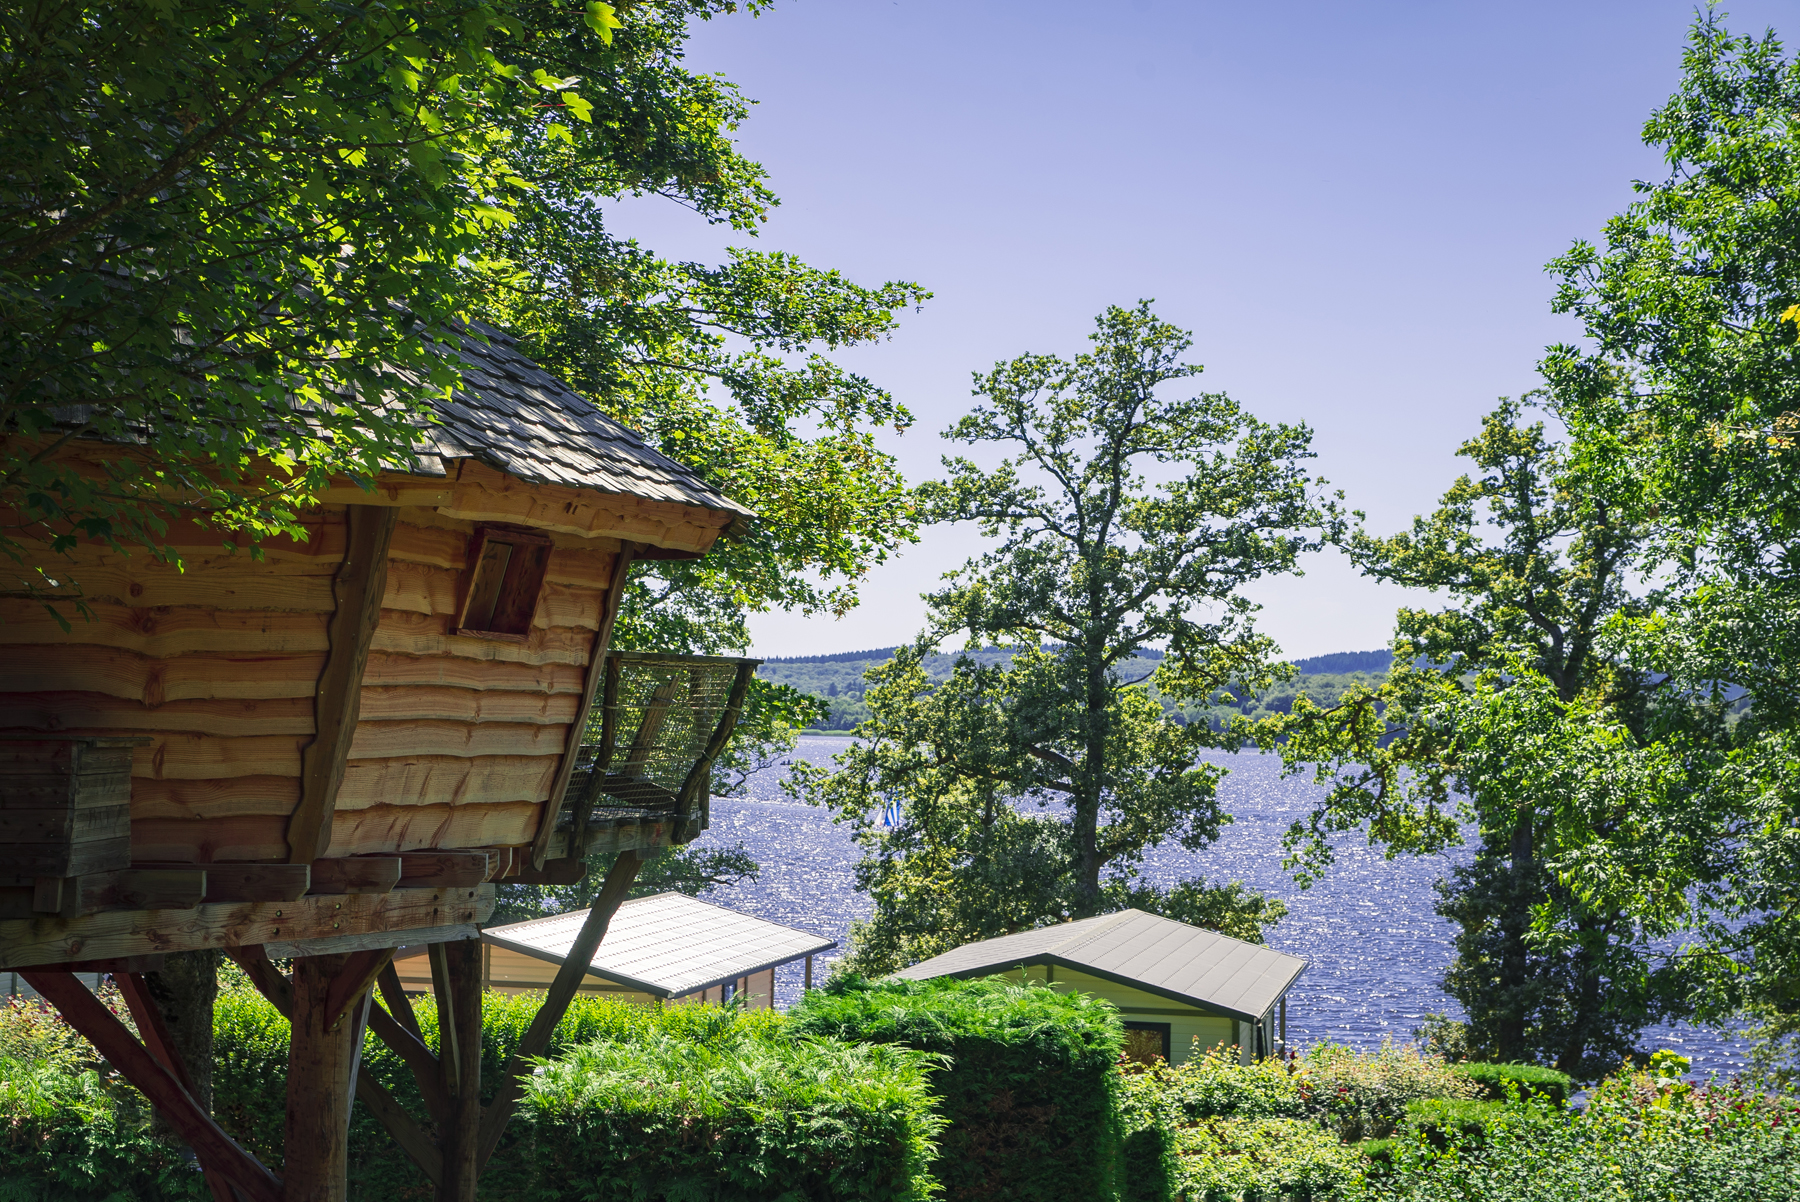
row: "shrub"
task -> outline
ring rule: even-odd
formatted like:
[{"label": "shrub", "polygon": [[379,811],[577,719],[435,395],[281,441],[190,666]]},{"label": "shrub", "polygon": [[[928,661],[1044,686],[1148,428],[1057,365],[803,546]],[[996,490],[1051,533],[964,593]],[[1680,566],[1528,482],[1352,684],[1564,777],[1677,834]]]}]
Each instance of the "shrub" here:
[{"label": "shrub", "polygon": [[520,1139],[529,1141],[533,1196],[612,1202],[696,1198],[740,1200],[922,1200],[936,1190],[928,1169],[942,1122],[933,1112],[925,1081],[930,1055],[902,1047],[836,1044],[808,1039],[777,1041],[739,1032],[707,1042],[661,1034],[625,1042],[598,1040],[572,1050],[531,1081],[520,1115]]},{"label": "shrub", "polygon": [[1309,1113],[1303,1080],[1290,1073],[1279,1060],[1268,1059],[1241,1066],[1237,1060],[1235,1049],[1222,1045],[1197,1054],[1178,1067],[1159,1061],[1149,1067],[1129,1063],[1122,1066],[1129,1086],[1126,1105],[1140,1110],[1151,1104],[1173,1108],[1170,1113],[1187,1120],[1209,1117],[1263,1118],[1299,1118]]},{"label": "shrub", "polygon": [[[869,1135],[864,1145],[830,1144],[829,1155],[850,1155],[840,1171],[849,1176],[880,1165],[861,1193],[815,1188],[811,1198],[921,1197],[929,1180],[914,1170],[939,1122],[929,1110],[922,1070],[905,1068],[900,1049],[859,1049],[865,1064],[840,1063],[833,1078],[820,1054],[781,1041],[782,1017],[769,1011],[741,1012],[706,1006],[649,1007],[591,995],[576,998],[552,1038],[551,1057],[604,1040],[710,1049],[733,1046],[737,1076],[723,1069],[713,1075],[713,1102],[757,1117],[759,1140],[785,1122],[827,1133],[833,1120]],[[152,1136],[147,1103],[122,1078],[93,1070],[94,1052],[52,1012],[16,1005],[0,1009],[0,1202],[197,1202],[210,1196],[183,1148]],[[281,1168],[289,1024],[241,979],[227,972],[215,1015],[214,1113],[224,1129],[278,1173]],[[435,1191],[363,1106],[353,1108],[349,1145],[349,1198],[356,1202],[428,1202]],[[539,1141],[543,1129],[528,1120],[514,1122],[482,1181],[483,1202],[542,1197],[536,1182],[573,1171],[571,1158],[555,1139]],[[537,996],[484,997],[483,1092],[491,1099],[504,1063],[540,1004]],[[409,1069],[372,1034],[365,1043],[362,1066],[417,1116],[425,1113]],[[895,1113],[857,1110],[869,1090],[909,1098],[900,1145],[893,1144]],[[819,1106],[802,1116],[784,1115],[780,1106],[801,1099],[806,1081],[819,1084]],[[427,997],[414,1007],[428,1045],[436,1044],[435,1008]],[[766,1196],[740,1185],[722,1184],[708,1197],[745,1200]],[[757,1090],[733,1102],[729,1084],[755,1081]],[[852,1077],[863,1072],[861,1096]],[[669,1107],[687,1104],[670,1094]]]},{"label": "shrub", "polygon": [[[1695,1089],[1675,1079],[1629,1068],[1600,1086],[1585,1111],[1569,1112],[1544,1101],[1502,1104],[1483,1103],[1478,1136],[1441,1122],[1434,1132],[1422,1122],[1414,1141],[1395,1153],[1393,1172],[1371,1177],[1364,1197],[1373,1202],[1654,1202],[1786,1202],[1800,1195],[1800,1105],[1793,1098],[1760,1094],[1732,1082]],[[1447,1119],[1468,1103],[1441,1109]]]},{"label": "shrub", "polygon": [[1176,1134],[1178,1168],[1175,1184],[1177,1198],[1200,1199],[1324,1194],[1358,1183],[1362,1178],[1363,1156],[1311,1122],[1292,1119],[1250,1119],[1210,1118],[1181,1129]]},{"label": "shrub", "polygon": [[1481,1092],[1474,1082],[1454,1071],[1440,1056],[1423,1054],[1410,1045],[1396,1045],[1385,1041],[1376,1052],[1360,1054],[1340,1045],[1319,1044],[1308,1051],[1294,1072],[1306,1099],[1307,1111],[1334,1128],[1342,1139],[1383,1138],[1393,1134],[1405,1116],[1410,1101],[1429,1098],[1470,1098]]},{"label": "shrub", "polygon": [[856,1042],[897,1043],[948,1057],[947,1065],[932,1075],[932,1088],[942,1095],[941,1112],[948,1121],[935,1171],[949,1200],[1101,1199],[1113,1196],[1119,1136],[1114,1097],[1123,1032],[1116,1010],[1107,1002],[999,980],[868,981],[845,976],[810,994],[788,1014],[791,1032]]},{"label": "shrub", "polygon": [[1514,1113],[1515,1103],[1482,1099],[1418,1099],[1408,1103],[1404,1129],[1418,1135],[1441,1151],[1457,1143],[1479,1143],[1489,1126],[1505,1120]]},{"label": "shrub", "polygon": [[198,1202],[211,1197],[200,1174],[193,1169],[180,1147],[157,1140],[151,1133],[151,1110],[140,1094],[98,1064],[92,1048],[51,1009],[37,1001],[6,999],[0,1006],[0,1199],[11,1202]]},{"label": "shrub", "polygon": [[1574,1086],[1573,1077],[1554,1069],[1531,1065],[1466,1062],[1453,1065],[1454,1070],[1480,1087],[1480,1096],[1492,1100],[1504,1101],[1514,1097],[1521,1099],[1535,1097],[1560,1105],[1566,1101]]}]

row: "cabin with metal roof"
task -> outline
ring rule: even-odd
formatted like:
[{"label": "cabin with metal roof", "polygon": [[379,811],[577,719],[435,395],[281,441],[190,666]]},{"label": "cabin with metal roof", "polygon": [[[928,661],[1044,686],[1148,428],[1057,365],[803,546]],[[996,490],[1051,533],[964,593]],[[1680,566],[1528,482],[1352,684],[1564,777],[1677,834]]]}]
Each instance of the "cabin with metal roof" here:
[{"label": "cabin with metal roof", "polygon": [[1142,911],[1126,910],[968,944],[900,971],[896,977],[915,980],[1000,975],[1069,992],[1083,992],[1115,1003],[1127,1027],[1127,1053],[1138,1058],[1162,1057],[1178,1065],[1196,1051],[1222,1044],[1235,1045],[1244,1064],[1286,1049],[1286,995],[1307,964],[1298,957]]},{"label": "cabin with metal roof", "polygon": [[[578,992],[610,995],[641,1003],[704,1001],[722,1003],[737,998],[749,1009],[773,1008],[775,969],[804,960],[806,983],[811,985],[812,957],[837,946],[835,941],[674,892],[624,900],[612,918],[603,939],[591,956]],[[483,987],[505,993],[547,990],[565,961],[589,913],[584,910],[483,929]],[[422,948],[404,949],[394,957],[399,980],[407,990],[428,991],[432,985],[429,964]]]},{"label": "cabin with metal roof", "polygon": [[[692,840],[708,823],[710,768],[731,733],[757,661],[613,652],[609,640],[634,560],[701,557],[751,513],[533,363],[504,332],[475,325],[444,334],[466,370],[411,458],[361,485],[336,480],[300,518],[306,536],[251,539],[175,515],[166,536],[182,567],[84,538],[68,552],[26,541],[27,562],[66,582],[67,623],[30,597],[0,597],[0,963],[50,1000],[192,1143],[217,1196],[279,1202],[284,1182],[229,1140],[193,1101],[140,981],[168,953],[222,948],[293,1021],[286,1160],[291,1196],[343,1198],[349,1097],[367,1104],[451,1202],[466,1202],[510,1115],[539,1035],[529,1034],[491,1106],[481,1108],[478,1058],[439,1065],[418,1034],[390,961],[397,945],[429,945],[440,1015],[455,1017],[450,1048],[479,1045],[479,943],[500,880],[573,884],[593,852],[619,853],[577,943],[599,939],[647,851]],[[356,1068],[364,1022],[416,1067],[437,1138]],[[142,1039],[96,1001],[75,973],[110,972],[120,983]],[[97,470],[137,449],[73,436],[55,452]],[[577,982],[556,979],[540,1025],[546,1038]]]}]

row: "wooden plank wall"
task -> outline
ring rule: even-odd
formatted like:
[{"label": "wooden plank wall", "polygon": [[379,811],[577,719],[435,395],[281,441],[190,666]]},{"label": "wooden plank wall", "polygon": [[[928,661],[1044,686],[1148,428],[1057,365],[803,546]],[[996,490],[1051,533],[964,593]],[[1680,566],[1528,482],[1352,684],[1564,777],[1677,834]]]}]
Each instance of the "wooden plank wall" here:
[{"label": "wooden plank wall", "polygon": [[[266,540],[261,561],[221,550],[219,532],[196,526],[171,532],[187,571],[157,563],[142,549],[128,557],[88,543],[71,564],[95,620],[86,622],[67,605],[68,633],[34,600],[0,597],[0,729],[151,736],[133,757],[132,854],[137,861],[205,862],[285,859],[287,820],[298,800],[301,753],[314,734],[312,695],[324,665],[333,576],[344,554],[344,510],[328,506],[308,521],[309,540]],[[532,633],[524,644],[451,636],[473,522],[443,518],[430,508],[404,507],[393,539],[386,592],[364,682],[360,717],[338,803],[328,855],[523,844],[532,838],[578,700],[618,541],[558,534]]]},{"label": "wooden plank wall", "polygon": [[403,508],[390,548],[387,589],[364,680],[360,717],[337,803],[329,856],[436,847],[515,846],[532,840],[578,704],[605,598],[618,541],[557,535],[530,636],[524,644],[452,635],[474,523],[442,517],[431,509]]}]

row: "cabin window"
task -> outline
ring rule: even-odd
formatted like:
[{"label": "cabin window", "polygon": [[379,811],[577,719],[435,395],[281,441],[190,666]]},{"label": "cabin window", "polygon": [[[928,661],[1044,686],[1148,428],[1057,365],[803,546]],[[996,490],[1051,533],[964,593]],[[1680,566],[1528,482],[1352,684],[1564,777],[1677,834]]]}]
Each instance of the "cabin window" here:
[{"label": "cabin window", "polygon": [[1123,1051],[1126,1058],[1144,1064],[1150,1064],[1159,1058],[1165,1061],[1170,1060],[1172,1033],[1172,1024],[1128,1021],[1123,1024],[1125,1029],[1125,1040]]},{"label": "cabin window", "polygon": [[535,532],[495,526],[478,527],[470,546],[467,587],[456,634],[523,642],[529,634],[543,584],[552,544],[548,537]]}]

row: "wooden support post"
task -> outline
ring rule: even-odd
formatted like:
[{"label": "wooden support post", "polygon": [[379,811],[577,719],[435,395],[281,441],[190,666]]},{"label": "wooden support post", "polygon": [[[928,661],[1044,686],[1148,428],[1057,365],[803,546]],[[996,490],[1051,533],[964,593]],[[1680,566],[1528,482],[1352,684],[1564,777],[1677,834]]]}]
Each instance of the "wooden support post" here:
[{"label": "wooden support post", "polygon": [[481,1006],[479,941],[467,940],[443,945],[451,1005],[447,1014],[440,1015],[440,1028],[453,1029],[460,1058],[456,1076],[456,1088],[450,1097],[451,1117],[442,1126],[440,1144],[443,1168],[437,1195],[439,1202],[475,1202],[480,1165],[478,1144],[481,1118],[480,1089]]},{"label": "wooden support post", "polygon": [[1279,1035],[1282,1053],[1285,1058],[1288,1051],[1287,1018],[1287,1000],[1284,993],[1280,999],[1279,1022]]},{"label": "wooden support post", "polygon": [[335,803],[359,714],[361,686],[385,588],[388,550],[399,512],[396,508],[353,504],[347,507],[348,534],[345,555],[333,583],[336,605],[327,627],[328,655],[315,690],[315,737],[301,754],[301,796],[287,827],[290,863],[307,864],[324,856],[330,844]]},{"label": "wooden support post", "polygon": [[552,1035],[586,974],[609,923],[643,864],[634,851],[626,851],[615,859],[536,1016],[507,1063],[496,1095],[481,1117],[478,1166],[484,1166],[496,1147],[519,1099],[529,1062],[545,1054]]},{"label": "wooden support post", "polygon": [[458,1093],[461,1059],[458,1028],[451,1018],[454,1012],[453,985],[451,977],[447,943],[429,944],[427,953],[437,1007],[439,1088],[446,1099],[452,1102]]},{"label": "wooden support post", "polygon": [[351,1024],[328,1025],[330,988],[344,967],[347,955],[304,957],[296,960],[291,982],[293,1000],[284,1151],[285,1202],[344,1202],[346,1197],[347,1149]]},{"label": "wooden support post", "polygon": [[348,1135],[348,1125],[351,1120],[355,1094],[361,1075],[363,1047],[368,1025],[368,1018],[373,1000],[371,991],[364,990],[352,1011],[351,1021],[352,1027],[350,1038],[351,1056],[347,1083],[350,1100],[346,1106],[346,1139]]},{"label": "wooden support post", "polygon": [[[354,1081],[355,1095],[385,1127],[393,1138],[434,1184],[442,1175],[441,1159],[437,1146],[380,1083],[368,1075],[359,1073]],[[290,1022],[293,1010],[293,992],[288,979],[277,970],[259,947],[228,949],[228,954],[245,970],[260,993]],[[430,1090],[420,1085],[429,1105],[433,1099],[436,1083],[435,1060],[419,1039],[417,1026],[408,1007],[405,1012],[411,1024],[411,1035],[430,1063]],[[371,1009],[371,1024],[376,1026],[376,1014],[393,1023],[379,1008]]]},{"label": "wooden support post", "polygon": [[283,1183],[231,1139],[198,1106],[177,1079],[162,1066],[95,995],[69,972],[43,969],[25,969],[18,974],[61,1013],[63,1017],[160,1110],[194,1150],[203,1167],[218,1172],[252,1202],[283,1202]]},{"label": "wooden support post", "polygon": [[811,990],[813,987],[813,972],[814,958],[812,954],[808,954],[805,958],[804,975],[804,981],[803,990]]}]

